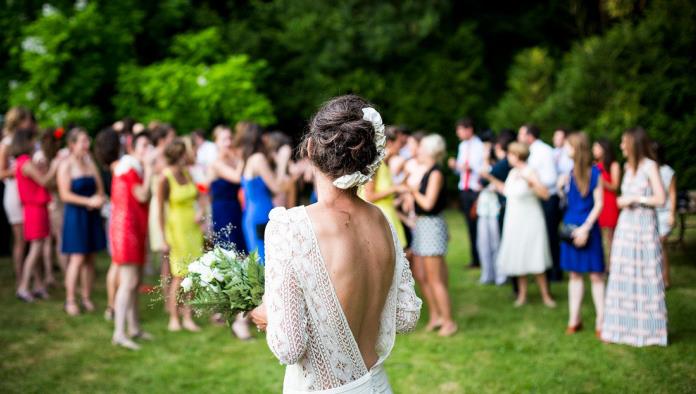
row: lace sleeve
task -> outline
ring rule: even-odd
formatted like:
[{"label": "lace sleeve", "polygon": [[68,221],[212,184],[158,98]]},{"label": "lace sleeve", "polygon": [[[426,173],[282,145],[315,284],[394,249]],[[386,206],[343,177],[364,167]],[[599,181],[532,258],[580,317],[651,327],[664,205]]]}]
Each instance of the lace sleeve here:
[{"label": "lace sleeve", "polygon": [[420,298],[416,295],[412,273],[409,267],[409,263],[401,249],[397,249],[397,262],[401,267],[400,269],[401,273],[398,279],[396,317],[396,333],[404,333],[412,331],[419,320],[422,302]]},{"label": "lace sleeve", "polygon": [[267,226],[265,234],[265,265],[265,300],[268,318],[267,333],[267,342],[270,349],[282,364],[288,365],[297,363],[305,353],[307,341],[307,326],[308,314],[302,290],[296,276],[292,261],[293,232],[289,223],[282,220],[276,220],[272,219]]}]

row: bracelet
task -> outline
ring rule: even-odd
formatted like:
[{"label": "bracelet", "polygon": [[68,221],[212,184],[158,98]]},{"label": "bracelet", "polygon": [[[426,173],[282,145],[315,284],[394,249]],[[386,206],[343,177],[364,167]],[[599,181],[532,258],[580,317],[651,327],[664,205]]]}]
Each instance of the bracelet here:
[{"label": "bracelet", "polygon": [[638,198],[638,203],[642,205],[647,205],[647,199],[648,201],[647,197],[643,196],[642,196]]}]

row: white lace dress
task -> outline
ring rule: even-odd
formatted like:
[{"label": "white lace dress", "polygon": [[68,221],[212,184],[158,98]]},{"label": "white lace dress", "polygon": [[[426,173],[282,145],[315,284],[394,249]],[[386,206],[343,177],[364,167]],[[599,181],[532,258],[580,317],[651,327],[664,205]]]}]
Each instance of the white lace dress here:
[{"label": "white lace dress", "polygon": [[397,256],[393,279],[382,314],[379,334],[376,349],[379,359],[373,367],[368,369],[364,362],[360,351],[344,314],[324,263],[305,206],[291,209],[277,208],[271,211],[265,235],[266,255],[265,267],[266,275],[265,301],[268,315],[267,340],[269,347],[282,364],[287,365],[284,383],[284,393],[320,392],[325,393],[390,393],[391,389],[383,365],[393,347],[396,334],[413,330],[419,318],[422,301],[415,294],[413,276],[393,228],[391,230]]}]

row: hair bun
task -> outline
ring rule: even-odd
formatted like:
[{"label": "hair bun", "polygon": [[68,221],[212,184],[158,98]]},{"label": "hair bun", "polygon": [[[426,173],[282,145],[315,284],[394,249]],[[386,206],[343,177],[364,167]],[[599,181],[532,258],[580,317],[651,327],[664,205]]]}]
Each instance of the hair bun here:
[{"label": "hair bun", "polygon": [[[365,100],[355,95],[347,95],[335,98],[325,103],[311,120],[309,132],[305,135],[302,146],[303,155],[308,156],[315,165],[321,172],[334,179],[357,171],[366,174],[368,170],[368,166],[374,162],[378,154],[374,141],[375,133],[372,123],[364,119],[363,108],[372,106]],[[307,144],[310,139],[312,144]]]}]

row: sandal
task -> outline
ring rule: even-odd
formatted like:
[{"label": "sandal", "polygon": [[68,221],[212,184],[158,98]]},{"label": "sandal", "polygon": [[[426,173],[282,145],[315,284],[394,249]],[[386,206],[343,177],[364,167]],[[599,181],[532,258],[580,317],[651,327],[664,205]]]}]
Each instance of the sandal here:
[{"label": "sandal", "polygon": [[134,334],[131,334],[130,337],[132,339],[138,339],[146,341],[151,341],[154,339],[153,335],[145,331],[141,330]]},{"label": "sandal", "polygon": [[548,307],[549,308],[556,308],[557,304],[556,303],[553,299],[549,298],[549,299],[543,301],[544,305]]},{"label": "sandal", "polygon": [[449,337],[455,334],[458,330],[458,325],[453,322],[448,325],[443,325],[438,332],[439,337]]},{"label": "sandal", "polygon": [[87,312],[91,312],[90,313],[95,311],[95,307],[91,300],[87,299],[82,299],[81,301],[81,305],[83,309]]},{"label": "sandal", "polygon": [[111,307],[107,307],[104,312],[104,319],[107,321],[113,321],[115,312],[113,308]]},{"label": "sandal", "polygon": [[430,322],[426,325],[425,330],[427,332],[432,332],[442,327],[442,321],[439,319],[433,322]]},{"label": "sandal", "polygon": [[583,329],[583,325],[581,321],[574,326],[568,326],[565,331],[566,335],[572,335]]},{"label": "sandal", "polygon": [[36,299],[47,300],[49,299],[49,295],[46,289],[41,289],[39,290],[35,290],[33,293],[34,298]]},{"label": "sandal", "polygon": [[80,313],[80,309],[78,305],[74,302],[65,302],[64,305],[64,311],[70,316],[78,316]]},{"label": "sandal", "polygon": [[112,341],[112,345],[122,347],[131,350],[136,351],[140,350],[140,345],[127,338],[113,338]]},{"label": "sandal", "polygon": [[16,297],[20,300],[26,303],[33,303],[35,300],[31,293],[30,293],[26,291],[17,291],[16,293]]}]

